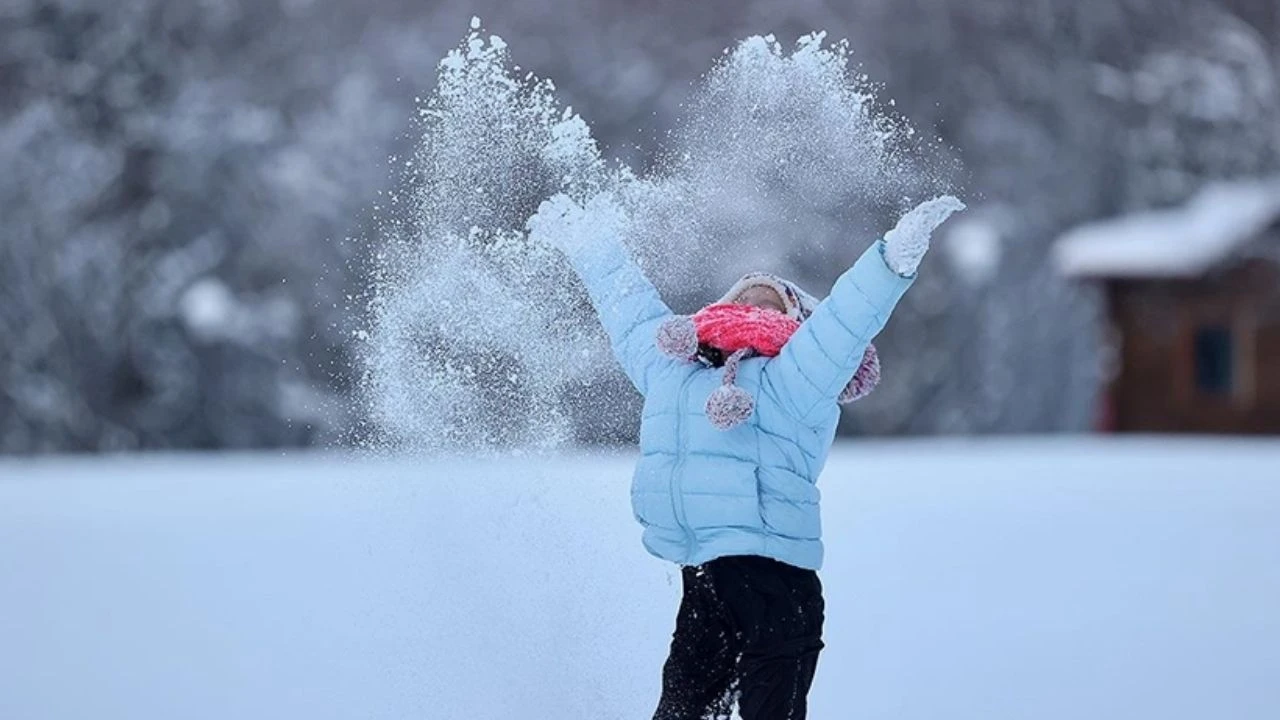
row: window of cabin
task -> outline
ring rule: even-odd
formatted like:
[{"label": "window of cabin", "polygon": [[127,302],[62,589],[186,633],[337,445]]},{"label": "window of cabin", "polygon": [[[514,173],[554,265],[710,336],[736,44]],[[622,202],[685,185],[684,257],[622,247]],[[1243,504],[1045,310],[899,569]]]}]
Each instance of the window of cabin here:
[{"label": "window of cabin", "polygon": [[1235,339],[1232,327],[1224,324],[1202,325],[1196,329],[1193,339],[1194,380],[1198,391],[1207,395],[1230,396],[1236,387],[1236,356]]}]

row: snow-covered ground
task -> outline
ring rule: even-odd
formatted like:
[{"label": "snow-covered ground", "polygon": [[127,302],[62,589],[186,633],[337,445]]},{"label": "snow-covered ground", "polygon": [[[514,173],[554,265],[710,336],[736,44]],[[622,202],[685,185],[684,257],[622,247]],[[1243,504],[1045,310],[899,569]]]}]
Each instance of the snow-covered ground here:
[{"label": "snow-covered ground", "polygon": [[[631,455],[497,461],[347,458],[321,454],[258,456],[181,456],[0,462],[0,717],[6,720],[198,718],[508,720],[644,720],[651,710],[678,597],[678,573],[642,552],[626,500]],[[945,720],[1272,719],[1280,716],[1280,441],[1079,440],[861,444],[838,448],[822,480],[828,538],[828,644],[812,696],[815,720],[894,719]]]}]

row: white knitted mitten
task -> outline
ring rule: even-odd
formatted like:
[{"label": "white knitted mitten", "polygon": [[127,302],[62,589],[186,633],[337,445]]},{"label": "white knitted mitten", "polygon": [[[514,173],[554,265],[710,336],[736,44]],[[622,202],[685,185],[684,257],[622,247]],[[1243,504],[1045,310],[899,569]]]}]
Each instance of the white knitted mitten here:
[{"label": "white knitted mitten", "polygon": [[885,235],[885,260],[891,270],[903,277],[910,277],[915,274],[922,259],[929,247],[932,232],[954,213],[963,210],[966,206],[959,199],[948,195],[923,202],[903,216],[894,228]]},{"label": "white knitted mitten", "polygon": [[537,213],[526,222],[531,241],[545,244],[558,249],[572,257],[579,256],[615,242],[625,231],[627,224],[626,214],[610,193],[600,193],[588,200],[584,208],[564,193],[560,193],[541,203]]}]

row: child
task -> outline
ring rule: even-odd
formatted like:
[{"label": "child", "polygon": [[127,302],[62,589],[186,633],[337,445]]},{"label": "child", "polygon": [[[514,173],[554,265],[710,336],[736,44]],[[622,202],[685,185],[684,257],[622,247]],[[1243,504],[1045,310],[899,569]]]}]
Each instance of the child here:
[{"label": "child", "polygon": [[802,720],[822,641],[824,602],[818,575],[823,553],[817,480],[835,435],[840,404],[865,395],[879,370],[870,344],[912,282],[934,229],[964,205],[948,196],[918,205],[837,280],[828,299],[819,303],[790,282],[767,274],[747,275],[718,303],[689,318],[675,318],[620,243],[627,218],[609,194],[600,194],[581,207],[562,194],[547,200],[528,224],[531,238],[562,249],[585,285],[624,372],[644,398],[640,434],[640,456],[631,491],[634,514],[643,528],[643,543],[650,553],[682,566],[683,593],[655,720],[694,720],[727,716],[736,700],[742,720]]}]

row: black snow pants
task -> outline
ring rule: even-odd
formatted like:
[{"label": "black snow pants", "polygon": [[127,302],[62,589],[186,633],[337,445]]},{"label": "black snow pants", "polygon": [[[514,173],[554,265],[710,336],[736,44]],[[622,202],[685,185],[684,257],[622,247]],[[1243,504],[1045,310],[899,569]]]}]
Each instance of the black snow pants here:
[{"label": "black snow pants", "polygon": [[718,558],[700,566],[683,568],[683,595],[669,656],[663,670],[663,693],[654,720],[697,720],[729,718],[735,700],[742,720],[802,720],[806,717],[808,693],[823,644],[821,638],[824,616],[822,589],[817,573],[756,555]]}]

